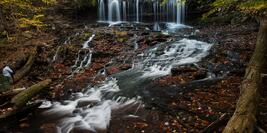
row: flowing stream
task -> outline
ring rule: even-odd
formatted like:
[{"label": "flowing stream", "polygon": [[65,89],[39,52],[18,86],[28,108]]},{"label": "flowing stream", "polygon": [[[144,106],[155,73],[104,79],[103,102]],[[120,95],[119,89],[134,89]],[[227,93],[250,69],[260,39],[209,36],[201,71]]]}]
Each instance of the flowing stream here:
[{"label": "flowing stream", "polygon": [[[144,53],[137,56],[132,69],[118,73],[106,78],[106,80],[97,86],[88,86],[83,92],[73,93],[68,100],[57,102],[46,102],[39,108],[44,108],[48,109],[43,113],[47,116],[59,119],[57,126],[59,133],[68,133],[74,130],[84,130],[93,131],[106,130],[112,117],[112,113],[126,108],[133,108],[138,109],[144,106],[142,102],[142,88],[153,79],[170,74],[171,68],[179,65],[196,63],[208,54],[208,52],[212,45],[204,42],[187,39],[181,39],[183,40],[165,43],[161,43],[145,51]],[[125,115],[135,116],[136,110],[133,109],[130,113]],[[88,62],[88,57],[83,60]],[[80,64],[86,64],[82,60]],[[82,66],[79,64],[78,68]],[[87,53],[83,54],[87,56]]]},{"label": "flowing stream", "polygon": [[[90,86],[90,85],[80,92],[72,93],[68,100],[56,101],[46,101],[39,107],[46,110],[42,113],[46,116],[57,120],[57,133],[66,133],[84,131],[89,131],[93,132],[104,131],[107,129],[114,114],[114,112],[128,112],[119,114],[121,115],[131,117],[136,117],[138,110],[144,107],[143,95],[150,92],[144,92],[144,87],[153,80],[170,74],[172,68],[177,66],[196,63],[207,56],[212,44],[190,39],[184,38],[158,44],[146,50],[141,54],[137,55],[133,60],[132,68],[128,70],[117,73],[107,77],[103,82],[95,86]],[[123,15],[123,21],[128,21],[128,18],[135,18],[134,22],[139,22],[144,15],[143,10],[144,11],[149,13],[148,9],[142,9],[141,4],[147,1],[139,0],[131,0],[127,1],[117,0],[99,0],[98,4],[99,16],[100,21],[106,21],[107,17],[109,22],[120,22]],[[153,0],[151,6],[154,19],[153,31],[161,31],[160,22],[172,22],[167,24],[167,31],[170,31],[174,29],[188,27],[183,25],[176,25],[184,22],[185,11],[185,3],[181,0],[170,0],[162,6],[159,1]],[[77,58],[74,65],[72,67],[75,73],[86,67],[90,67],[92,56],[92,51],[90,47],[90,43],[94,39],[95,35],[94,33],[82,46],[81,50],[77,54]],[[134,34],[134,42],[133,40],[134,52],[139,48],[137,41],[138,36]],[[105,73],[105,68],[103,68],[104,73],[101,70],[100,74]],[[108,6],[108,10],[104,9]]]}]

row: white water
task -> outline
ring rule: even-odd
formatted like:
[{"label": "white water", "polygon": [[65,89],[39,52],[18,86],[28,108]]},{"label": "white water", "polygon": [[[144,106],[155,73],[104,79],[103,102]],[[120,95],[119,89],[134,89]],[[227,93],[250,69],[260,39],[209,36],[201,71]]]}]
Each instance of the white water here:
[{"label": "white water", "polygon": [[123,1],[123,20],[126,21],[127,21],[127,12],[126,5],[126,1]]},{"label": "white water", "polygon": [[106,20],[105,9],[105,5],[104,0],[99,0],[98,3],[99,5],[98,10],[99,20],[101,21],[105,21]]},{"label": "white water", "polygon": [[82,44],[83,48],[88,48],[89,47],[89,43],[91,43],[91,42],[95,36],[95,34],[93,34],[89,39]]},{"label": "white water", "polygon": [[157,55],[157,51],[159,50],[160,44],[159,46],[152,49],[151,49],[144,54],[142,59],[136,64],[134,65],[136,69],[140,69],[143,73],[142,78],[164,76],[170,74],[172,66],[173,67],[174,66],[186,64],[190,64],[195,63],[199,61],[208,54],[208,52],[212,45],[204,42],[194,40],[186,39],[182,39],[182,40],[175,42],[172,43],[165,47],[165,48],[161,55]]},{"label": "white water", "polygon": [[[105,5],[108,5],[108,12],[107,10],[108,16],[108,23],[114,23],[124,21],[134,21],[138,23],[142,21],[146,16],[150,14],[154,16],[154,22],[158,22],[177,23],[179,24],[184,23],[185,17],[185,1],[183,0],[168,0],[162,4],[160,3],[163,1],[157,0],[152,0],[154,1],[146,0],[126,0],[128,1],[120,0],[99,0],[98,6],[99,14],[99,18],[100,22],[105,22]],[[148,5],[150,4],[153,9],[154,10],[150,10],[149,8],[143,8],[144,4]]]},{"label": "white water", "polygon": [[136,0],[136,22],[139,22],[139,0]]},{"label": "white water", "polygon": [[154,23],[153,30],[156,31],[161,31],[161,29],[159,23]]},{"label": "white water", "polygon": [[[108,127],[113,113],[126,109],[130,109],[131,114],[126,114],[122,117],[136,117],[136,110],[138,110],[141,104],[139,96],[131,99],[124,97],[119,97],[115,95],[123,90],[123,92],[130,93],[124,88],[119,88],[117,81],[115,78],[108,77],[104,82],[97,86],[85,88],[83,92],[73,93],[69,99],[61,102],[52,102],[46,101],[40,108],[48,108],[44,113],[44,115],[59,119],[58,125],[58,133],[69,133],[75,129],[86,130],[96,132],[100,130],[106,130]],[[212,45],[201,41],[186,39],[178,40],[180,41],[159,44],[148,50],[144,54],[138,55],[139,59],[135,60],[134,59],[133,68],[129,70],[134,73],[128,73],[127,79],[121,76],[120,82],[126,82],[125,85],[130,86],[134,86],[135,82],[131,83],[128,79],[129,77],[131,81],[135,81],[136,78],[143,79],[161,77],[170,74],[172,67],[185,64],[191,64],[199,61],[208,54],[208,52]],[[85,51],[79,51],[77,59],[75,63],[76,70],[86,66],[85,64],[90,64],[92,55],[91,51],[87,53],[82,53]],[[140,73],[138,76],[131,77],[131,74]],[[101,75],[102,71],[100,71]]]},{"label": "white water", "polygon": [[[117,111],[125,107],[140,106],[140,102],[138,102],[138,98],[128,99],[124,97],[120,97],[115,99],[105,99],[105,95],[112,94],[120,91],[120,90],[117,84],[117,79],[111,78],[104,81],[101,85],[94,87],[88,87],[85,92],[73,93],[70,100],[59,102],[46,102],[40,107],[45,108],[50,108],[42,114],[45,114],[43,115],[59,118],[59,123],[57,124],[59,133],[70,133],[74,129],[81,129],[90,131],[105,130],[108,126],[111,119],[111,115],[113,111]],[[130,115],[134,116],[136,112],[132,112]]]},{"label": "white water", "polygon": [[91,64],[92,60],[92,50],[88,49],[89,50],[84,50],[82,54],[82,52],[80,49],[77,55],[77,59],[76,57],[75,64],[71,67],[73,68],[73,72],[72,72],[71,76],[73,76],[73,74],[77,73],[81,70],[87,67]]},{"label": "white water", "polygon": [[109,0],[108,5],[108,20],[111,22],[121,21],[121,15],[120,8],[120,4],[119,0]]},{"label": "white water", "polygon": [[59,52],[61,48],[61,46],[59,46],[56,51],[55,56],[54,54],[52,62],[55,62],[57,59]]}]

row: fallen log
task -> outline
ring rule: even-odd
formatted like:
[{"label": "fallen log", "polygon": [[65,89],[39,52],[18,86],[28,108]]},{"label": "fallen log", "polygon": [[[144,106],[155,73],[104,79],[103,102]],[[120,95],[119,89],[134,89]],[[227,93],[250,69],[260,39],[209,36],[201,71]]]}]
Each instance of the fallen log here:
[{"label": "fallen log", "polygon": [[224,133],[253,133],[256,127],[257,121],[258,107],[263,89],[262,90],[263,79],[262,74],[266,73],[267,59],[267,18],[261,20],[261,24],[260,29],[258,34],[256,48],[248,65],[244,79],[241,85],[241,92],[240,97],[237,103],[235,112],[229,121],[223,132]]},{"label": "fallen log", "polygon": [[34,51],[34,54],[30,55],[25,65],[19,70],[15,73],[14,78],[14,83],[15,83],[17,82],[30,72],[31,69],[34,63],[36,54]]},{"label": "fallen log", "polygon": [[9,91],[5,92],[4,92],[1,94],[0,95],[1,100],[3,98],[10,97],[14,97],[12,96],[16,95],[21,92],[25,90],[27,88],[16,88],[18,89],[13,89]]},{"label": "fallen log", "polygon": [[10,102],[11,98],[18,94],[26,89],[27,88],[20,88],[16,89],[13,89],[6,92],[1,93],[0,96],[0,105],[1,103],[0,108],[5,106],[9,104],[10,104]]},{"label": "fallen log", "polygon": [[43,89],[47,87],[52,81],[51,79],[47,79],[47,80],[42,81],[34,85],[18,94],[12,98],[11,103],[14,104],[15,109],[16,108],[20,108],[24,106],[29,100],[37,94]]},{"label": "fallen log", "polygon": [[17,121],[17,120],[25,118],[28,114],[33,112],[36,109],[43,103],[41,102],[37,102],[39,103],[34,103],[28,106],[24,107],[23,107],[20,109],[11,110],[11,111],[4,113],[6,114],[0,115],[0,123],[6,123],[8,121],[9,124],[12,121]]}]

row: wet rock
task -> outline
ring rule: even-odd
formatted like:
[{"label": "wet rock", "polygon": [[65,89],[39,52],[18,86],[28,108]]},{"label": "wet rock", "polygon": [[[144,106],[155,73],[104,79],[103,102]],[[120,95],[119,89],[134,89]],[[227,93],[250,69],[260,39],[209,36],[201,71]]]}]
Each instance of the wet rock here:
[{"label": "wet rock", "polygon": [[133,66],[130,64],[122,64],[120,67],[121,70],[127,70],[131,68]]},{"label": "wet rock", "polygon": [[41,128],[42,129],[44,133],[49,133],[56,132],[57,127],[55,123],[46,123],[42,125]]},{"label": "wet rock", "polygon": [[192,79],[193,80],[197,80],[206,78],[207,73],[206,72],[206,71],[196,67],[197,66],[191,65],[186,65],[177,67],[171,69],[171,72],[172,76],[180,76]]},{"label": "wet rock", "polygon": [[166,46],[163,45],[159,47],[158,48],[156,52],[156,55],[159,56],[165,53],[164,51],[165,51]]},{"label": "wet rock", "polygon": [[110,75],[114,74],[120,71],[120,69],[118,67],[114,66],[115,67],[111,67],[107,69],[107,74]]},{"label": "wet rock", "polygon": [[232,51],[227,51],[227,56],[231,61],[236,62],[240,61],[240,58],[239,53]]},{"label": "wet rock", "polygon": [[165,37],[161,36],[159,37],[157,37],[156,40],[158,42],[166,42],[167,40]]},{"label": "wet rock", "polygon": [[140,34],[143,36],[148,35],[149,35],[149,32],[144,32]]},{"label": "wet rock", "polygon": [[189,66],[180,66],[178,67],[172,68],[171,71],[172,76],[181,75],[185,73],[189,73],[196,72],[199,70],[195,67]]}]

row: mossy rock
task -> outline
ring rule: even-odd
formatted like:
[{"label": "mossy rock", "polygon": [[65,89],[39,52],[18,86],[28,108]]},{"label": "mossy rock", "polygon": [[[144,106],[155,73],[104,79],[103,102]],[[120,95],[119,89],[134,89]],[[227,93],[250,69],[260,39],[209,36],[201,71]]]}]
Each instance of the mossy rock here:
[{"label": "mossy rock", "polygon": [[92,35],[92,33],[84,33],[79,36],[79,40],[84,41],[88,40],[88,37],[89,39]]}]

